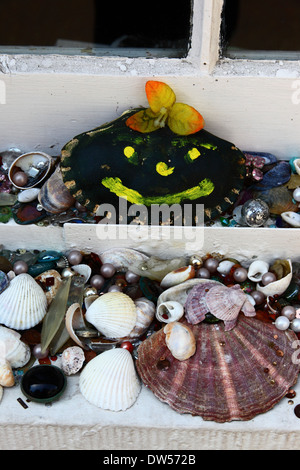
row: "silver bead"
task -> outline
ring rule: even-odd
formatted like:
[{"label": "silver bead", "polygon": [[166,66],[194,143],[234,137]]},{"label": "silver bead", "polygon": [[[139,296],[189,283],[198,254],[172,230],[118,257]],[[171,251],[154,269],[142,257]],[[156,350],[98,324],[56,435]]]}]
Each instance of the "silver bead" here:
[{"label": "silver bead", "polygon": [[280,316],[275,320],[275,324],[276,328],[283,331],[289,328],[290,322],[288,318],[284,316]]},{"label": "silver bead", "polygon": [[292,320],[291,325],[291,329],[295,332],[297,333],[300,332],[300,318],[294,318],[296,319]]},{"label": "silver bead", "polygon": [[291,321],[295,318],[296,314],[296,310],[294,306],[288,305],[284,307],[283,308],[281,312],[281,316],[282,315],[286,317]]},{"label": "silver bead", "polygon": [[259,199],[251,199],[246,202],[243,206],[241,212],[242,217],[245,223],[249,226],[254,227],[258,227],[264,225],[267,221],[269,217],[269,208],[267,204],[263,201]]}]

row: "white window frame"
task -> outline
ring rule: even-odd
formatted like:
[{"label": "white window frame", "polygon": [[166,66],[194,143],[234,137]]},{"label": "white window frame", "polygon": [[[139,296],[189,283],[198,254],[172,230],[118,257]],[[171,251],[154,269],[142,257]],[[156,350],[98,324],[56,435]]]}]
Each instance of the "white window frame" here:
[{"label": "white window frame", "polygon": [[300,126],[300,60],[256,60],[219,58],[221,16],[224,0],[194,0],[190,51],[185,58],[158,58],[105,56],[101,57],[51,54],[34,54],[21,50],[0,55],[0,122],[1,128],[0,149],[23,145],[24,152],[34,148],[57,154],[64,143],[77,134],[116,117],[129,107],[147,105],[143,86],[147,80],[153,78],[167,82],[175,90],[178,100],[190,103],[202,113],[206,122],[206,129],[233,142],[243,150],[265,151],[274,152],[280,159],[299,155],[300,139],[298,130]]}]

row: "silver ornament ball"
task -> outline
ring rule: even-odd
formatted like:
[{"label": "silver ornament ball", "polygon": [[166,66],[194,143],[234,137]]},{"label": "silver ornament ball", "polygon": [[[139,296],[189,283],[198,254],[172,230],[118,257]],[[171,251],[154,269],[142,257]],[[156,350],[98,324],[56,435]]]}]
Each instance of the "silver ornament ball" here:
[{"label": "silver ornament ball", "polygon": [[259,199],[251,199],[246,202],[243,206],[241,212],[242,217],[245,223],[249,226],[254,227],[258,227],[264,225],[267,221],[269,217],[269,208],[267,204],[263,201]]}]

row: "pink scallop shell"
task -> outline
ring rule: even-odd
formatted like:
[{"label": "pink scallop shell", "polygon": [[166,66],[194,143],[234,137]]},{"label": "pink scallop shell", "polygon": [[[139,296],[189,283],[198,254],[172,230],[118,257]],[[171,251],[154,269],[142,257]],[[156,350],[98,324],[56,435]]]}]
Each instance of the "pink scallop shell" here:
[{"label": "pink scallop shell", "polygon": [[200,416],[205,420],[220,422],[227,422],[235,420],[249,420],[260,414],[268,411],[285,396],[288,390],[297,382],[299,371],[299,364],[291,359],[295,351],[292,344],[298,338],[292,330],[280,331],[272,324],[240,315],[234,329],[225,332],[224,323],[210,324],[203,322],[196,325],[189,325],[196,339],[196,352],[192,357],[184,361],[176,360],[167,348],[163,328],[142,342],[138,349],[137,370],[144,384],[162,401],[178,412]]}]

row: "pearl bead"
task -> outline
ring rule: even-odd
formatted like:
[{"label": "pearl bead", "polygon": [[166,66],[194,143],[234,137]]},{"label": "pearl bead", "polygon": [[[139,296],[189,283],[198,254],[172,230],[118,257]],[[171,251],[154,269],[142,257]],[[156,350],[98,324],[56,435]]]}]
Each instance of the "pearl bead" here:
[{"label": "pearl bead", "polygon": [[262,276],[261,283],[265,286],[271,283],[276,281],[277,279],[276,275],[274,273],[268,272]]},{"label": "pearl bead", "polygon": [[289,319],[290,321],[294,319],[296,315],[296,310],[293,306],[289,306],[289,305],[282,308],[281,314]]},{"label": "pearl bead", "polygon": [[291,329],[295,332],[297,333],[300,332],[300,318],[296,318],[292,320],[291,325]]},{"label": "pearl bead", "polygon": [[240,283],[245,281],[247,279],[248,275],[248,273],[246,269],[242,267],[240,267],[236,269],[235,270],[233,273],[233,277],[235,281]]},{"label": "pearl bead", "polygon": [[113,285],[108,288],[108,292],[122,292],[122,287],[118,285],[115,284]]},{"label": "pearl bead", "polygon": [[275,324],[276,328],[283,331],[289,328],[290,322],[288,318],[284,316],[280,316],[275,320]]},{"label": "pearl bead", "polygon": [[32,352],[33,352],[34,357],[37,359],[41,359],[46,357],[49,355],[49,351],[47,348],[44,353],[43,351],[42,353],[42,345],[40,344],[36,344],[33,348]]},{"label": "pearl bead", "polygon": [[126,349],[131,353],[133,352],[134,347],[130,341],[125,341],[120,344],[120,347]]},{"label": "pearl bead", "polygon": [[114,266],[112,264],[108,263],[104,263],[101,267],[100,270],[100,274],[105,278],[110,278],[115,274],[116,270]]},{"label": "pearl bead", "polygon": [[74,276],[76,274],[71,268],[67,267],[62,270],[61,275],[62,278],[66,278]]},{"label": "pearl bead", "polygon": [[249,294],[254,298],[256,305],[260,305],[264,302],[265,298],[265,296],[262,292],[254,290]]},{"label": "pearl bead", "polygon": [[83,257],[80,251],[76,250],[74,250],[70,252],[67,257],[68,260],[71,265],[75,265],[80,264],[83,258]]},{"label": "pearl bead", "polygon": [[91,286],[96,288],[98,290],[102,288],[105,282],[105,280],[103,276],[99,275],[96,274],[91,277],[90,282]]},{"label": "pearl bead", "polygon": [[21,171],[18,171],[13,175],[12,180],[15,185],[20,186],[22,187],[26,185],[28,181],[28,177],[25,172]]},{"label": "pearl bead", "polygon": [[210,277],[210,273],[207,268],[199,268],[199,270],[197,272],[196,277],[199,278],[204,278],[209,279]]},{"label": "pearl bead", "polygon": [[204,263],[204,268],[206,268],[210,273],[214,273],[217,269],[219,265],[219,261],[213,258],[208,258]]},{"label": "pearl bead", "polygon": [[300,202],[300,187],[297,187],[293,192],[293,197],[295,201]]},{"label": "pearl bead", "polygon": [[127,271],[125,275],[125,279],[129,284],[133,284],[138,282],[140,278],[140,276],[136,274],[131,271]]},{"label": "pearl bead", "polygon": [[20,261],[16,261],[13,266],[13,270],[16,275],[24,273],[27,273],[28,269],[28,265],[25,261],[19,260]]}]

